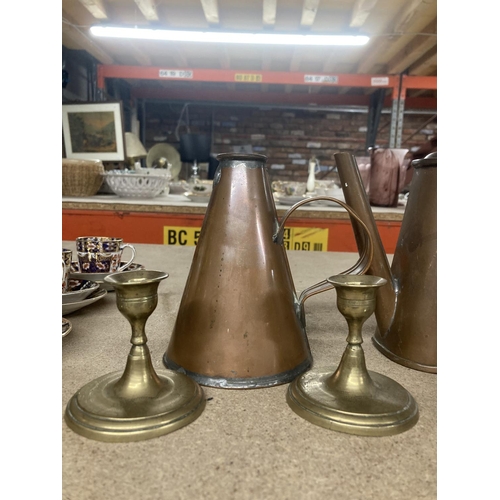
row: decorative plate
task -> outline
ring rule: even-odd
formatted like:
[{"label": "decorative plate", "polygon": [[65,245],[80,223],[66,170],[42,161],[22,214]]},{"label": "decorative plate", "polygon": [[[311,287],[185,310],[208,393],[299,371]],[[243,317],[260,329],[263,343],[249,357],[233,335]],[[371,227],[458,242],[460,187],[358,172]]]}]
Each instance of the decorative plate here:
[{"label": "decorative plate", "polygon": [[[112,273],[84,273],[80,272],[78,261],[74,261],[71,263],[70,274],[70,279],[76,279],[89,280],[99,284],[101,289],[104,289],[108,291],[114,291],[114,288],[109,284],[104,282],[104,278]],[[141,270],[145,268],[145,266],[141,264],[137,263],[132,263],[125,271]],[[121,262],[120,265],[126,264],[125,262]]]},{"label": "decorative plate", "polygon": [[66,304],[62,304],[62,314],[65,315],[72,313],[78,310],[96,302],[101,299],[107,294],[107,290],[103,289],[100,289],[92,295],[80,301],[68,303]]},{"label": "decorative plate", "polygon": [[99,284],[95,282],[87,280],[75,279],[70,279],[68,285],[68,291],[63,293],[62,294],[62,303],[76,302],[84,299],[93,293],[99,288]]}]

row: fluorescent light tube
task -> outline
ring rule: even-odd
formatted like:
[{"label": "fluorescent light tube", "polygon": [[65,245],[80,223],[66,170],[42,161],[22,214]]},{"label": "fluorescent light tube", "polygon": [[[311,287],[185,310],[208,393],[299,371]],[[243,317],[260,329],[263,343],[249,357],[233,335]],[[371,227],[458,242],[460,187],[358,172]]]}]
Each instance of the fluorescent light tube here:
[{"label": "fluorescent light tube", "polygon": [[156,40],[214,43],[263,44],[324,46],[341,45],[365,45],[369,40],[369,36],[355,35],[325,35],[303,34],[257,33],[229,32],[214,32],[192,31],[166,30],[158,29],[94,26],[90,28],[91,35],[103,37]]}]

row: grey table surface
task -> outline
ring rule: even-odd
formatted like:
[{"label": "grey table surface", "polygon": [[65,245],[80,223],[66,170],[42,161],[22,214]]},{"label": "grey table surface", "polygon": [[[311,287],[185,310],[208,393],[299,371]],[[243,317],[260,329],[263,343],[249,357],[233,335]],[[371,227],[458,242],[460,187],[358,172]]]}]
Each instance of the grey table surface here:
[{"label": "grey table surface", "polygon": [[[287,385],[251,390],[233,390],[204,387],[207,403],[203,414],[188,426],[158,438],[133,443],[103,443],[80,436],[67,427],[63,417],[66,405],[73,394],[85,384],[104,374],[124,369],[130,346],[130,327],[125,317],[118,311],[114,292],[110,292],[103,300],[65,316],[71,321],[73,329],[62,341],[62,496],[63,500],[138,499],[145,500],[168,499],[324,499],[433,499],[437,497],[437,376],[403,367],[389,360],[376,350],[371,341],[376,325],[374,316],[370,317],[363,328],[364,348],[368,370],[381,373],[397,381],[411,393],[419,405],[420,417],[416,425],[405,433],[386,437],[363,437],[333,431],[316,426],[302,419],[288,407],[285,397]],[[146,325],[148,341],[155,369],[164,369],[162,357],[167,347],[194,252],[194,247],[174,247],[162,245],[136,244],[136,261],[150,269],[166,271],[170,276],[159,285],[159,304]],[[308,337],[313,357],[313,368],[333,369],[338,363],[344,350],[347,324],[336,308],[334,290],[310,297],[305,304]],[[289,251],[288,256],[297,291],[348,268],[357,260],[357,255],[348,253]],[[63,246],[75,250],[74,242],[63,242]]]}]

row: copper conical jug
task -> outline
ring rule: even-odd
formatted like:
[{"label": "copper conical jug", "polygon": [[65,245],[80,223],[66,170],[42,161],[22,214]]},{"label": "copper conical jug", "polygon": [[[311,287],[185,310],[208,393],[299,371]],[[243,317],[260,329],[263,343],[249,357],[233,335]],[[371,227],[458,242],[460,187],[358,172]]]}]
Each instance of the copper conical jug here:
[{"label": "copper conical jug", "polygon": [[[303,303],[308,296],[333,288],[326,280],[311,286],[298,295],[295,290],[283,241],[284,224],[289,214],[297,207],[316,198],[301,201],[292,207],[279,223],[263,155],[226,153],[216,157],[220,162],[214,177],[213,188],[172,333],[163,361],[168,368],[187,374],[202,385],[224,388],[256,388],[288,383],[311,366],[311,355],[305,330]],[[344,273],[361,274],[368,269],[372,256],[372,245],[366,229],[367,249],[355,265]],[[363,226],[364,225],[354,212],[342,202],[338,202]]]},{"label": "copper conical jug", "polygon": [[[348,153],[338,153],[334,155],[346,201],[366,223],[374,243],[374,255],[368,274],[381,276],[389,282],[377,291],[377,305],[375,313],[378,328],[373,339],[375,346],[390,359],[402,365],[418,370],[433,373],[437,373],[437,153],[432,153],[423,159],[415,160],[411,164],[414,170],[410,186],[410,191],[391,267],[384,250],[354,156]],[[357,238],[358,247],[362,250],[363,244]],[[357,221],[352,224],[357,234]]]}]

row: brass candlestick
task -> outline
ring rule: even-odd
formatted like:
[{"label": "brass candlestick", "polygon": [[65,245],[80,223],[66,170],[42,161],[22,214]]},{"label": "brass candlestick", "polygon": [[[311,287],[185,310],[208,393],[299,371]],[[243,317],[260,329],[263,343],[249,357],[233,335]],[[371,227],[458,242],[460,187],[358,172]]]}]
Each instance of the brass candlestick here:
[{"label": "brass candlestick", "polygon": [[300,376],[291,383],[287,392],[287,402],[295,413],[314,424],[330,429],[347,433],[368,436],[385,436],[401,433],[415,425],[419,417],[417,404],[409,392],[392,379],[378,373],[367,370],[362,345],[362,326],[375,310],[375,290],[386,283],[385,279],[369,275],[339,275],[327,279],[335,287],[337,294],[337,307],[347,321],[349,330],[346,347],[340,363],[335,371],[310,371]]},{"label": "brass candlestick", "polygon": [[130,323],[132,328],[131,347],[124,372],[114,372],[100,377],[81,388],[70,400],[66,408],[65,419],[70,428],[85,437],[101,441],[114,442],[138,441],[155,437],[177,430],[195,420],[202,412],[205,406],[204,393],[200,386],[186,375],[167,370],[156,372],[153,367],[145,333],[146,321],[156,308],[158,301],[157,291],[160,281],[169,276],[161,271],[139,270],[116,273],[105,277],[105,281],[115,287],[117,307]]}]

